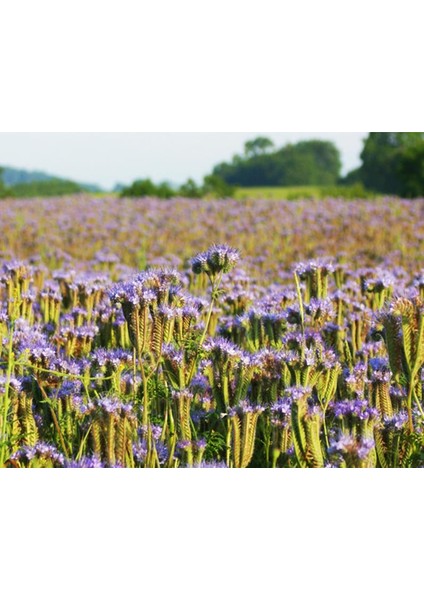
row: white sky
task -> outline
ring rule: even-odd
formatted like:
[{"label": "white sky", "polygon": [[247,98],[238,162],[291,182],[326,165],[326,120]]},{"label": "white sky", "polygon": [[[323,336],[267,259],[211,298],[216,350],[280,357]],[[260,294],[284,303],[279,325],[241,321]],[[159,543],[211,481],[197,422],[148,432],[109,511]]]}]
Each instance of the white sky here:
[{"label": "white sky", "polygon": [[50,174],[69,178],[81,182],[98,184],[107,189],[111,188],[117,183],[131,183],[134,179],[149,177],[155,181],[169,180],[175,183],[181,183],[190,177],[200,182],[216,163],[230,160],[234,154],[243,152],[244,142],[259,135],[270,137],[278,147],[304,139],[327,139],[335,142],[341,153],[344,173],[359,165],[359,156],[366,133],[327,133],[319,132],[285,133],[255,132],[217,133],[150,133],[0,133],[0,165],[26,169],[46,171]]}]

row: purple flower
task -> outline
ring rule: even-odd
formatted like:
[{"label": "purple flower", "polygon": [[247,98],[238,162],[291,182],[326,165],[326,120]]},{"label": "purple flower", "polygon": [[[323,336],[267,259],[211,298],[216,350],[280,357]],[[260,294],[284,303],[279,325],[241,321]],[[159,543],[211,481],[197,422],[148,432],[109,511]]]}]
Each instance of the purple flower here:
[{"label": "purple flower", "polygon": [[330,404],[330,407],[336,418],[351,417],[364,421],[368,419],[378,418],[379,414],[378,410],[370,406],[366,400],[359,398],[358,399],[341,401]]},{"label": "purple flower", "polygon": [[200,450],[204,450],[206,449],[207,443],[205,439],[201,438],[197,440],[194,443],[195,446],[198,451]]},{"label": "purple flower", "polygon": [[324,259],[317,259],[315,260],[311,260],[306,263],[300,263],[295,266],[295,271],[299,276],[302,279],[306,278],[307,275],[314,275],[319,269],[323,275],[326,275],[334,272],[335,268],[333,264],[330,260]]},{"label": "purple flower", "polygon": [[265,407],[259,405],[255,405],[251,404],[246,400],[239,403],[236,407],[233,407],[228,410],[228,413],[230,417],[237,415],[241,416],[249,413],[256,414],[260,414],[265,411]]},{"label": "purple flower", "polygon": [[63,467],[65,464],[65,458],[54,446],[44,442],[38,442],[33,446],[24,446],[14,453],[11,458],[19,461],[30,462],[35,459],[41,460],[50,461],[56,466]]},{"label": "purple flower", "polygon": [[176,448],[179,450],[187,450],[191,448],[192,446],[192,442],[189,440],[179,440],[176,445]]},{"label": "purple flower", "polygon": [[162,433],[162,429],[164,429],[159,425],[151,425],[152,436],[155,441],[158,441],[160,438]]},{"label": "purple flower", "polygon": [[221,461],[202,461],[202,462],[198,464],[194,464],[191,468],[227,468],[227,466],[225,462]]},{"label": "purple flower", "polygon": [[212,276],[222,272],[227,274],[236,265],[240,258],[239,251],[225,244],[219,245],[215,244],[206,251],[195,256],[191,261],[192,270],[196,274],[205,273]]},{"label": "purple flower", "polygon": [[242,352],[240,348],[231,342],[223,338],[210,338],[204,345],[204,349],[211,354],[212,359],[221,362],[225,362],[229,360],[241,360]]},{"label": "purple flower", "polygon": [[401,411],[396,413],[391,417],[386,416],[383,420],[384,426],[387,430],[399,431],[399,430],[403,429],[404,425],[408,422],[408,415],[406,411]]},{"label": "purple flower", "polygon": [[78,460],[70,460],[65,462],[65,468],[105,468],[105,464],[101,462],[99,458],[95,456],[90,457],[88,456],[84,456]]},{"label": "purple flower", "polygon": [[22,381],[15,377],[10,377],[9,379],[5,376],[0,375],[0,394],[4,394],[5,392],[6,384],[8,380],[10,388],[10,389],[14,391],[19,393],[22,389]]},{"label": "purple flower", "polygon": [[331,444],[328,450],[330,454],[339,453],[359,458],[360,460],[364,460],[375,446],[374,440],[370,438],[358,439],[351,435],[343,435]]},{"label": "purple flower", "polygon": [[96,406],[111,415],[120,416],[130,416],[132,412],[133,408],[132,403],[123,403],[119,398],[111,396],[113,397],[102,397],[96,400]]},{"label": "purple flower", "polygon": [[373,358],[369,360],[369,364],[371,371],[371,381],[374,383],[390,383],[392,374],[387,360],[382,358]]}]

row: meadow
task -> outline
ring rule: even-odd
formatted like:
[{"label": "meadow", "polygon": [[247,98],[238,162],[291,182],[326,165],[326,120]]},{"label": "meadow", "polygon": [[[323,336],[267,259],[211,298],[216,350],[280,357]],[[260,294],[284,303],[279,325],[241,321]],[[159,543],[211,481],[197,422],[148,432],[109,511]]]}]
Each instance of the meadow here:
[{"label": "meadow", "polygon": [[424,363],[424,200],[380,198],[374,200],[310,199],[292,201],[271,199],[193,200],[122,199],[79,195],[55,199],[7,200],[0,203],[0,461],[2,467],[66,467],[327,468],[422,467],[424,463],[423,367]]},{"label": "meadow", "polygon": [[233,197],[240,200],[302,200],[306,199],[310,200],[325,199],[330,197],[347,199],[351,200],[358,199],[375,199],[382,196],[365,189],[362,184],[355,184],[351,185],[334,185],[330,186],[320,185],[288,186],[283,186],[275,187],[271,186],[261,187],[236,187]]},{"label": "meadow", "polygon": [[274,187],[270,186],[268,187],[241,187],[236,189],[234,196],[236,199],[245,200],[269,200],[271,199],[278,200],[304,199],[321,198],[321,186],[286,186]]}]

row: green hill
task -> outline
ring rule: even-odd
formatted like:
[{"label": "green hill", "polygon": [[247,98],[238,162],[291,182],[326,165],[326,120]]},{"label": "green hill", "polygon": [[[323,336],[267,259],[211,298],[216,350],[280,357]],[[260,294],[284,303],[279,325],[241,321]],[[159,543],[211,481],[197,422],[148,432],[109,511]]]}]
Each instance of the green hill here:
[{"label": "green hill", "polygon": [[[102,188],[94,184],[81,183],[54,176],[41,171],[32,171],[5,166],[0,165],[1,177],[5,186],[16,190],[16,192],[23,193],[26,191],[41,191],[51,189],[68,189],[72,191],[103,192]],[[57,185],[53,186],[54,181]]]}]

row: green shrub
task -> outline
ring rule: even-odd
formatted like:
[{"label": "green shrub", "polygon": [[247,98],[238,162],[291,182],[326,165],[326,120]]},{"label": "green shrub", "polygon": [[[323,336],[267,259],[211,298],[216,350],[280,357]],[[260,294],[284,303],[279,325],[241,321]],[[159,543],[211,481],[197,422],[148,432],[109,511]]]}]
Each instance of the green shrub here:
[{"label": "green shrub", "polygon": [[157,197],[163,199],[168,199],[176,195],[175,191],[165,182],[158,184],[153,183],[150,179],[146,179],[142,180],[136,180],[129,186],[124,188],[120,193],[120,197],[144,197],[148,196],[153,197]]},{"label": "green shrub", "polygon": [[191,198],[195,199],[203,197],[204,191],[202,187],[197,185],[193,179],[188,179],[186,183],[181,186],[178,191],[178,195],[185,198]]},{"label": "green shrub", "polygon": [[216,198],[232,198],[235,192],[235,188],[225,182],[222,178],[217,175],[209,175],[204,178],[203,195],[208,195],[212,196]]}]

